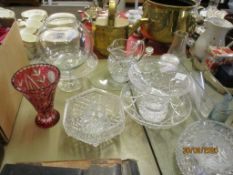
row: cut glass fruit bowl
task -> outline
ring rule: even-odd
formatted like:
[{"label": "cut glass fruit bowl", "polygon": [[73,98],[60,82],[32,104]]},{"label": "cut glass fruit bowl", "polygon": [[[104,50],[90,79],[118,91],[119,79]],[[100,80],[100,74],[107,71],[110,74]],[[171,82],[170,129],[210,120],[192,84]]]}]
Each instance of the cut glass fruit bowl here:
[{"label": "cut glass fruit bowl", "polygon": [[[127,85],[122,88],[121,94],[121,98],[122,104],[124,107],[124,109],[129,116],[134,120],[141,125],[145,126],[152,129],[168,129],[177,125],[183,122],[190,116],[192,109],[192,105],[191,100],[189,96],[183,96],[179,98],[174,98],[172,103],[169,102],[169,100],[162,104],[159,104],[157,100],[158,98],[152,96],[148,98],[148,96],[138,95],[136,95],[132,92],[134,91],[132,85]],[[178,104],[179,105],[174,105],[174,104]],[[161,101],[164,102],[164,100]]]},{"label": "cut glass fruit bowl", "polygon": [[151,56],[150,56],[140,60],[140,61],[135,64],[132,64],[132,65],[129,69],[128,75],[131,83],[139,90],[145,92],[145,91],[150,93],[150,92],[158,96],[181,96],[186,94],[190,91],[190,87],[192,83],[191,79],[188,73],[185,69],[185,68],[180,65],[173,65],[172,63],[161,60],[158,58]]},{"label": "cut glass fruit bowl", "polygon": [[65,131],[68,135],[76,139],[92,145],[97,146],[102,143],[110,139],[119,134],[123,131],[125,123],[125,119],[124,112],[121,106],[119,97],[115,95],[99,89],[90,89],[76,96],[72,97],[66,101],[66,104],[64,114],[64,118],[63,123]]},{"label": "cut glass fruit bowl", "polygon": [[133,119],[140,124],[153,129],[166,129],[177,125],[181,123],[187,119],[190,115],[192,110],[192,105],[190,95],[192,81],[189,75],[185,70],[185,69],[179,66],[174,66],[168,62],[163,62],[159,59],[151,56],[142,59],[138,62],[130,66],[128,74],[130,81],[129,85],[124,86],[121,92],[121,100],[125,110],[129,115]]},{"label": "cut glass fruit bowl", "polygon": [[176,157],[177,163],[181,171],[185,175],[229,175],[233,174],[233,129],[227,126],[222,123],[210,120],[203,121],[198,121],[193,123],[186,128],[179,138],[176,150]]}]

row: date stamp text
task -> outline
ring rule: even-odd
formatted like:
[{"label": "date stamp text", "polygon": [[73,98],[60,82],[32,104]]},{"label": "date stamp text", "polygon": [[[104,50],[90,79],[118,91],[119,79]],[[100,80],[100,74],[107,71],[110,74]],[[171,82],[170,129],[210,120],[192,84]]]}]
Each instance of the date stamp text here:
[{"label": "date stamp text", "polygon": [[218,148],[216,147],[183,147],[183,154],[217,154],[218,152]]}]

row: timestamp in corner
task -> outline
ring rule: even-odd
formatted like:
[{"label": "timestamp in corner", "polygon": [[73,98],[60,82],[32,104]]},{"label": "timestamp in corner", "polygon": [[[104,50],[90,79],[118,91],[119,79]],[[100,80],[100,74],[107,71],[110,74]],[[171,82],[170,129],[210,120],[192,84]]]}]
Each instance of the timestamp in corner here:
[{"label": "timestamp in corner", "polygon": [[216,147],[183,147],[183,154],[217,154],[218,152],[218,148]]}]

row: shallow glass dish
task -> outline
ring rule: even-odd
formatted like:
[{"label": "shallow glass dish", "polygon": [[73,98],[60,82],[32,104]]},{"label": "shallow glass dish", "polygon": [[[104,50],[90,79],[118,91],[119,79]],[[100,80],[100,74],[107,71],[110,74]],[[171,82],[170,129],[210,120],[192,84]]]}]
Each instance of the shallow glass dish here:
[{"label": "shallow glass dish", "polygon": [[178,143],[176,150],[176,157],[177,163],[182,173],[185,175],[229,175],[233,174],[233,129],[221,123],[215,121],[209,120],[204,121],[198,121],[193,123],[186,128],[179,138]]},{"label": "shallow glass dish", "polygon": [[[67,72],[63,74],[63,78],[66,79],[65,75],[66,76],[70,76],[69,73],[76,76],[74,77],[77,78],[75,79],[82,78],[88,75],[96,69],[98,65],[99,60],[98,59],[95,53],[91,53],[90,55],[83,64],[79,65],[78,69],[74,69],[70,70],[71,71],[67,73]],[[68,77],[67,78],[68,80]]]},{"label": "shallow glass dish", "polygon": [[66,134],[76,139],[92,145],[97,146],[102,143],[110,139],[119,134],[123,131],[125,123],[125,119],[124,112],[121,106],[119,97],[115,95],[99,89],[90,89],[76,96],[72,97],[66,101],[63,124]]}]

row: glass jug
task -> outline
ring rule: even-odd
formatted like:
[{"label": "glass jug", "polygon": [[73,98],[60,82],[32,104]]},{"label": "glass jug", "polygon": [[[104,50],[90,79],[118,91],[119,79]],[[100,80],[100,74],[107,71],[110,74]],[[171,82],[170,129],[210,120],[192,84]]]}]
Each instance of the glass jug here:
[{"label": "glass jug", "polygon": [[121,83],[128,81],[128,71],[131,64],[136,61],[140,59],[144,52],[145,48],[144,41],[140,40],[135,41],[131,41],[126,39],[117,39],[112,42],[112,43],[107,49],[110,53],[108,59],[108,69],[114,81]]}]

